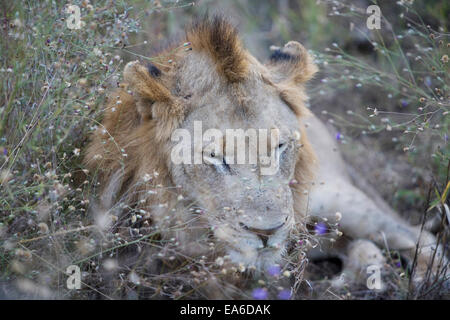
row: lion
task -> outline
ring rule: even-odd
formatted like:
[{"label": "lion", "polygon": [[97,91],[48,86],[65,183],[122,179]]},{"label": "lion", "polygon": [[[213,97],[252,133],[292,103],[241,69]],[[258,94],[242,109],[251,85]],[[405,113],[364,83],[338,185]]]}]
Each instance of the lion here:
[{"label": "lion", "polygon": [[[357,276],[366,264],[383,264],[384,258],[379,248],[399,249],[411,258],[414,254],[416,243],[420,242],[419,269],[425,270],[435,242],[433,236],[407,224],[386,205],[378,205],[363,192],[354,186],[345,171],[345,164],[326,128],[305,106],[307,99],[305,85],[318,70],[311,55],[299,42],[291,41],[274,51],[266,64],[261,63],[244,48],[235,29],[226,19],[216,16],[192,24],[187,30],[185,42],[158,55],[146,65],[138,61],[128,62],[123,73],[123,84],[109,97],[101,124],[92,135],[84,157],[87,168],[96,175],[99,186],[98,208],[114,217],[114,227],[124,223],[134,227],[154,226],[163,239],[177,239],[178,249],[187,257],[204,257],[212,252],[207,239],[215,243],[214,256],[224,255],[233,264],[249,269],[263,271],[274,264],[281,263],[294,234],[308,234],[307,225],[314,216],[330,222],[339,220],[339,238],[354,241],[343,248],[335,243],[311,250],[311,257],[322,254],[344,254],[353,260],[345,262],[344,270]],[[228,164],[225,145],[231,143],[224,138],[199,143],[203,162],[197,164],[175,163],[172,158],[177,142],[172,135],[181,128],[194,135],[194,123],[201,120],[203,130],[215,128],[223,132],[229,129],[277,129],[278,143],[268,143],[269,153],[278,155],[278,171],[272,175],[261,175],[261,163]],[[130,209],[140,212],[139,216],[127,214]],[[418,282],[423,272],[416,273]]]}]

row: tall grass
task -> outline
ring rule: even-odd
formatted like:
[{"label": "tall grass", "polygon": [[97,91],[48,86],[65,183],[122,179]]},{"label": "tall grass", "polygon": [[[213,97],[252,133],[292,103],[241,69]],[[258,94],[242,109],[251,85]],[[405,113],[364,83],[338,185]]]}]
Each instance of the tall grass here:
[{"label": "tall grass", "polygon": [[[244,279],[249,286],[245,292],[237,283],[245,266],[232,266],[226,257],[208,260],[204,257],[185,257],[178,249],[180,243],[176,239],[162,240],[157,229],[143,223],[144,212],[131,208],[123,219],[131,221],[130,227],[109,227],[92,202],[96,197],[96,174],[83,168],[81,160],[88,135],[99,126],[106,96],[119,85],[124,58],[152,59],[141,52],[149,48],[147,40],[137,41],[145,33],[144,26],[153,12],[170,17],[170,11],[191,6],[191,2],[170,1],[149,3],[145,1],[136,1],[130,4],[124,1],[97,1],[93,3],[79,0],[68,4],[52,1],[23,1],[19,3],[2,3],[1,73],[0,144],[1,157],[0,168],[0,295],[12,298],[32,297],[45,298],[167,298],[204,297],[203,287],[215,287],[209,290],[226,297],[252,297],[253,288],[257,298],[272,296],[287,299],[292,293],[280,285],[294,274],[299,284],[303,269],[304,253],[298,249],[289,257],[293,271],[275,269],[267,280]],[[67,286],[66,268],[71,265],[80,266],[82,290],[70,290]],[[80,6],[82,20],[80,29],[70,29],[67,24],[70,15],[76,11],[70,5]],[[197,241],[207,244],[210,240],[205,237]],[[170,228],[186,228],[186,225],[175,225]],[[213,253],[220,248],[212,248]]]},{"label": "tall grass", "polygon": [[[432,27],[424,22],[421,15],[416,11],[413,1],[400,1],[396,3],[398,10],[395,18],[383,16],[383,4],[376,1],[372,2],[381,6],[381,29],[367,30],[365,23],[367,18],[366,7],[359,7],[348,1],[326,1],[329,6],[329,15],[348,23],[350,32],[358,35],[359,40],[369,47],[370,55],[358,54],[345,47],[345,43],[334,42],[322,52],[316,52],[316,57],[323,71],[321,84],[312,89],[315,96],[346,93],[350,100],[346,111],[329,109],[322,111],[322,115],[339,130],[336,138],[340,143],[351,144],[360,136],[373,137],[374,144],[385,144],[390,146],[396,154],[406,154],[406,158],[412,168],[418,168],[425,182],[420,195],[416,198],[415,206],[425,206],[420,220],[424,229],[426,220],[436,234],[439,244],[443,247],[446,257],[449,253],[449,221],[447,216],[449,183],[450,157],[449,131],[450,125],[450,78],[449,73],[450,35],[443,26],[436,25]],[[447,266],[443,265],[440,269],[441,274],[433,276],[431,271],[427,272],[428,277],[420,288],[413,288],[398,281],[397,289],[405,292],[400,296],[411,298],[437,297],[448,292],[444,284]],[[351,94],[372,96],[363,104],[354,105],[351,99]],[[403,196],[405,202],[410,194],[417,195],[413,190],[398,190],[396,195]],[[416,266],[413,262],[412,269],[408,269],[410,280]],[[407,220],[412,217],[404,216]]]},{"label": "tall grass", "polygon": [[97,1],[91,5],[89,1],[73,1],[81,10],[82,25],[80,29],[70,29],[66,22],[73,12],[67,2],[53,1],[31,1],[9,2],[2,1],[1,7],[2,16],[0,50],[0,93],[0,235],[1,239],[0,256],[1,279],[10,295],[14,296],[15,289],[8,287],[14,281],[23,292],[43,297],[55,296],[64,297],[71,295],[65,288],[65,267],[77,261],[83,261],[82,270],[96,269],[95,260],[86,258],[104,254],[104,247],[108,246],[107,252],[118,246],[113,240],[101,238],[87,212],[94,188],[91,181],[86,179],[88,172],[80,165],[83,146],[89,133],[97,127],[106,93],[118,85],[123,64],[122,53],[130,47],[130,38],[141,30],[142,20],[155,10],[168,10],[181,4],[170,3],[165,6],[155,4],[146,6],[145,10],[131,6],[124,1]]},{"label": "tall grass", "polygon": [[[148,58],[143,54],[148,48],[146,27],[165,14],[169,22],[177,19],[174,10],[190,7],[191,1],[117,1],[101,0],[93,2],[78,0],[69,3],[81,7],[82,27],[74,30],[67,28],[67,19],[72,14],[67,3],[59,1],[27,1],[1,3],[0,76],[0,294],[10,297],[107,298],[166,297],[170,298],[203,297],[200,288],[216,283],[230,297],[262,297],[285,298],[291,295],[285,291],[294,276],[297,284],[302,281],[304,254],[301,243],[287,258],[289,270],[273,270],[273,277],[247,280],[248,290],[243,290],[233,282],[240,273],[239,267],[229,265],[220,259],[208,262],[200,258],[196,262],[178,259],[177,241],[162,242],[155,229],[148,228],[146,234],[130,228],[121,233],[107,233],[88,211],[93,208],[90,199],[95,198],[95,173],[88,172],[81,164],[82,151],[88,135],[99,126],[105,96],[121,82],[121,71],[127,59]],[[444,30],[428,28],[409,5],[401,3],[406,12],[402,18],[407,28],[399,33],[383,18],[383,30],[374,32],[368,41],[372,43],[378,59],[376,63],[348,53],[338,42],[327,50],[317,52],[316,56],[326,77],[312,94],[320,95],[340,88],[344,90],[369,88],[387,96],[392,103],[381,106],[356,106],[345,115],[328,113],[337,125],[369,135],[387,133],[401,152],[406,152],[412,165],[423,167],[427,163],[434,179],[429,207],[445,212],[444,205],[448,203],[449,62],[449,35]],[[258,6],[266,8],[287,40],[306,25],[299,23],[299,12],[286,11],[290,25],[285,23],[273,3],[242,1],[235,8]],[[309,1],[297,1],[294,5],[306,7],[308,33],[314,35],[313,44],[323,43],[333,28],[330,24],[323,25],[318,17],[327,9]],[[333,1],[328,8],[338,17],[362,19],[366,17],[362,10],[340,1]],[[66,267],[73,264],[81,266],[83,290],[67,290]],[[162,260],[158,268],[167,271],[160,274],[151,272],[146,256]],[[443,220],[443,224],[441,242],[448,240],[448,223]],[[141,213],[130,210],[130,219],[140,219]],[[132,261],[118,260],[118,252]],[[160,35],[167,35],[172,30],[163,30]],[[299,237],[297,244],[309,240]],[[251,36],[257,32],[249,26]]]}]

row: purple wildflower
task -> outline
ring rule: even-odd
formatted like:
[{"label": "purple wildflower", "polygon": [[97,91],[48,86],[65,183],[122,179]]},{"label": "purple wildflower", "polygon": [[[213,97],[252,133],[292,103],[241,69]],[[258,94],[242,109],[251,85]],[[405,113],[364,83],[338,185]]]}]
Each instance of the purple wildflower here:
[{"label": "purple wildflower", "polygon": [[342,139],[342,136],[340,132],[337,132],[335,138],[336,136],[336,140],[338,140],[338,141]]},{"label": "purple wildflower", "polygon": [[6,156],[8,155],[8,150],[5,148],[3,148],[3,155]]},{"label": "purple wildflower", "polygon": [[289,300],[291,297],[291,291],[287,289],[284,289],[280,291],[278,295],[278,299],[283,300]]},{"label": "purple wildflower", "polygon": [[281,271],[281,270],[280,266],[276,265],[272,265],[274,266],[270,266],[267,270],[268,274],[274,277],[279,276],[279,275]]},{"label": "purple wildflower", "polygon": [[254,288],[252,295],[255,300],[264,300],[268,298],[268,293],[266,289],[264,288],[256,288],[255,290]]},{"label": "purple wildflower", "polygon": [[401,266],[401,262],[399,261],[395,263],[395,266],[398,268],[402,267]]},{"label": "purple wildflower", "polygon": [[424,79],[426,80],[424,81],[426,86],[430,87],[432,84],[431,78],[428,76]]},{"label": "purple wildflower", "polygon": [[327,231],[327,227],[325,223],[319,222],[321,223],[318,223],[315,227],[315,231],[316,235],[322,235],[326,233]]},{"label": "purple wildflower", "polygon": [[402,107],[407,107],[409,103],[408,102],[406,99],[401,99],[400,103],[401,101],[401,104]]}]

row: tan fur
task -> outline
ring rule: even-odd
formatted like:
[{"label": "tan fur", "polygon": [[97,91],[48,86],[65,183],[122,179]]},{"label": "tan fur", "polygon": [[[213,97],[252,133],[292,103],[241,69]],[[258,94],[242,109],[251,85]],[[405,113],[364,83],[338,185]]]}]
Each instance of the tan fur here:
[{"label": "tan fur", "polygon": [[[185,119],[202,105],[224,101],[217,112],[227,112],[229,117],[239,119],[254,118],[265,111],[266,100],[258,100],[260,94],[268,94],[267,98],[282,106],[283,100],[294,113],[293,118],[301,134],[300,146],[293,176],[299,183],[292,186],[294,210],[301,210],[304,199],[303,191],[311,180],[315,161],[315,156],[304,131],[300,126],[299,120],[309,114],[303,103],[307,98],[303,90],[303,83],[312,76],[316,69],[306,51],[301,48],[292,67],[300,69],[287,73],[283,81],[276,63],[264,66],[242,48],[235,29],[223,19],[216,18],[195,24],[187,32],[187,41],[191,42],[192,50],[181,50],[170,55],[171,61],[170,67],[164,67],[161,76],[152,76],[140,62],[130,62],[124,69],[124,85],[111,95],[105,110],[102,124],[92,136],[85,152],[85,163],[90,170],[97,173],[100,186],[100,205],[103,210],[110,210],[119,200],[131,207],[145,209],[148,213],[144,218],[160,223],[170,210],[177,206],[177,196],[182,190],[173,188],[175,183],[169,167],[171,147],[170,138],[175,129],[183,123]],[[191,230],[191,234],[175,232],[178,239],[184,239],[185,250],[193,254],[201,254],[204,249],[195,240],[195,232]],[[207,209],[220,211],[219,200],[205,188],[201,192],[201,197],[211,199]],[[172,213],[172,218],[167,224],[188,220],[188,214]],[[211,111],[203,117],[215,118],[220,124],[220,116]],[[296,222],[303,230],[302,213],[298,213]],[[141,182],[144,175],[152,175],[152,180],[146,183]],[[147,190],[158,189],[157,195],[148,195]],[[289,47],[304,48],[291,42]],[[157,61],[165,60],[163,52]],[[229,231],[224,230],[217,233],[222,235]],[[159,204],[166,204],[161,210]],[[266,191],[273,196],[275,192]]]},{"label": "tan fur", "polygon": [[237,31],[225,20],[219,17],[215,17],[211,20],[205,20],[194,23],[187,33],[187,40],[191,43],[194,50],[207,52],[213,59],[220,74],[222,75],[231,83],[239,82],[245,79],[249,69],[246,55],[248,54],[242,49],[240,40],[237,36]]},{"label": "tan fur", "polygon": [[280,51],[291,56],[291,59],[289,59],[283,63],[279,63],[279,62],[269,65],[269,67],[275,76],[275,81],[287,83],[293,85],[302,85],[312,78],[318,70],[317,66],[313,62],[311,57],[303,46],[299,43],[294,41],[289,41]]}]

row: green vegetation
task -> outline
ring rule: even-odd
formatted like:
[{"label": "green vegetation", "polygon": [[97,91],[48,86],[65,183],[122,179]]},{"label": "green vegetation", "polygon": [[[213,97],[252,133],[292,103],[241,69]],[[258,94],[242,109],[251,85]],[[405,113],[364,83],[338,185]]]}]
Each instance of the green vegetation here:
[{"label": "green vegetation", "polygon": [[[149,233],[130,243],[116,235],[105,236],[97,230],[88,212],[91,198],[95,195],[95,173],[87,172],[81,164],[82,153],[88,134],[98,126],[106,94],[119,85],[124,64],[131,59],[148,59],[156,44],[176,34],[196,14],[201,14],[218,5],[219,1],[203,1],[201,6],[192,6],[190,1],[94,1],[22,1],[0,3],[1,34],[0,45],[0,281],[14,285],[21,292],[42,297],[83,298],[89,297],[110,298],[110,294],[132,298],[144,292],[137,289],[140,280],[156,295],[166,286],[162,281],[150,283],[134,268],[122,269],[113,283],[116,287],[105,293],[98,267],[121,249],[141,242],[154,245],[159,244],[157,234]],[[448,203],[450,152],[449,141],[450,75],[450,37],[447,18],[450,11],[450,5],[444,1],[404,2],[380,5],[383,13],[382,30],[365,30],[366,8],[358,8],[345,1],[325,1],[318,5],[315,0],[278,1],[234,0],[220,5],[237,21],[245,41],[256,54],[268,56],[270,44],[280,45],[289,40],[299,40],[313,50],[321,71],[311,89],[311,108],[339,129],[350,163],[359,164],[351,149],[356,145],[371,145],[382,151],[386,160],[395,159],[407,173],[385,196],[398,211],[415,213],[417,221],[423,221],[424,210],[439,218]],[[85,280],[86,288],[75,293],[65,288],[65,267],[75,263],[92,275]],[[173,298],[189,297],[195,290],[179,290],[181,278],[177,278],[164,295]],[[81,29],[68,29],[67,22],[72,12],[69,3],[81,7]],[[407,296],[403,280],[396,276],[393,281],[398,285],[390,297],[403,298]],[[448,245],[448,221],[442,220],[440,242]],[[375,177],[370,166],[362,171],[373,183],[390,177]],[[332,109],[328,102],[336,100]],[[189,269],[182,265],[180,271]]]}]

